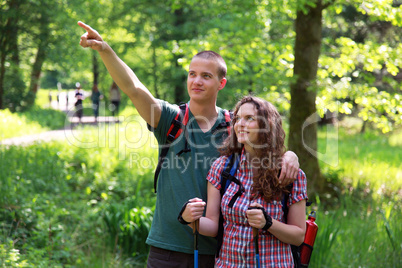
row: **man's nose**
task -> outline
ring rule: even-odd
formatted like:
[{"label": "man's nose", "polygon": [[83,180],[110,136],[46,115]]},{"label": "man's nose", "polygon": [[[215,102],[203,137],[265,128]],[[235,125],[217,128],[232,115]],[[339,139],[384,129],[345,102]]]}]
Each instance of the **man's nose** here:
[{"label": "man's nose", "polygon": [[202,84],[202,80],[200,76],[197,76],[195,79],[195,83],[198,84]]}]

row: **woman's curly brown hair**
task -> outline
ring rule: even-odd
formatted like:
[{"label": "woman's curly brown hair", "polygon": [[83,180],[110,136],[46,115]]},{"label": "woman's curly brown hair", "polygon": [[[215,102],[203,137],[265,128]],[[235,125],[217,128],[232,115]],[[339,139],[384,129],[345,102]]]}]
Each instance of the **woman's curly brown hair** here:
[{"label": "woman's curly brown hair", "polygon": [[266,202],[270,202],[274,199],[279,198],[283,193],[288,191],[279,183],[278,174],[282,164],[281,161],[286,149],[284,143],[285,137],[285,133],[282,126],[281,116],[275,107],[268,101],[252,96],[245,96],[237,104],[234,111],[234,118],[232,121],[230,134],[225,140],[220,150],[221,155],[228,156],[234,154],[240,155],[244,146],[238,142],[234,127],[236,123],[237,114],[241,106],[246,103],[252,103],[257,111],[257,120],[260,130],[266,130],[258,133],[259,146],[254,148],[260,161],[258,168],[258,173],[254,174],[252,191],[253,197],[261,194]]}]

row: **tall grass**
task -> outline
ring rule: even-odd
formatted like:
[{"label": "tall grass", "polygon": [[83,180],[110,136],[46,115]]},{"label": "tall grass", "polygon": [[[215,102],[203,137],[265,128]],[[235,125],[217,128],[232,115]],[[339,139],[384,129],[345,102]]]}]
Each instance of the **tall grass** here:
[{"label": "tall grass", "polygon": [[[329,211],[323,211],[318,215],[317,220],[319,228],[311,262],[311,267],[401,267],[402,263],[402,238],[401,217],[402,207],[400,202],[393,202],[386,199],[373,199],[368,196],[363,198],[357,199],[356,193],[350,192],[343,195],[338,209]],[[365,189],[360,187],[359,192]]]},{"label": "tall grass", "polygon": [[[102,128],[83,128],[81,134],[67,141],[36,144],[24,147],[13,146],[9,147],[0,147],[0,187],[3,193],[0,197],[0,228],[1,246],[5,240],[13,240],[13,247],[20,250],[22,260],[27,261],[31,267],[55,267],[59,266],[92,267],[91,261],[110,254],[111,259],[105,259],[101,266],[114,267],[110,265],[143,263],[148,250],[144,242],[151,222],[154,199],[152,175],[154,168],[141,166],[130,158],[134,154],[143,158],[152,159],[156,158],[155,151],[147,148],[147,144],[136,148],[132,144],[133,139],[142,139],[144,134],[139,132],[135,123],[131,123],[138,131],[132,132],[130,124],[113,125]],[[107,243],[114,234],[107,230],[107,212],[121,212],[123,216],[117,223],[119,241],[111,243]],[[134,134],[126,138],[126,130]],[[114,256],[120,256],[118,263]],[[5,260],[0,259],[3,265]],[[114,206],[115,210],[110,209]]]}]

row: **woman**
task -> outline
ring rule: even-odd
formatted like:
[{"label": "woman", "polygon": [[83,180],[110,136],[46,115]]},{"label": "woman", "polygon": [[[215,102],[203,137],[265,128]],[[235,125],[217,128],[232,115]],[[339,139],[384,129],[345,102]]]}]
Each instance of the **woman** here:
[{"label": "woman", "polygon": [[[289,191],[279,183],[278,176],[281,165],[281,159],[285,151],[284,141],[285,135],[279,113],[271,103],[256,97],[246,96],[236,105],[231,133],[225,142],[221,150],[221,156],[213,164],[208,175],[208,204],[198,198],[190,199],[181,216],[184,222],[191,222],[190,226],[194,228],[194,221],[200,218],[199,231],[203,235],[216,236],[218,231],[220,209],[224,219],[224,228],[223,243],[215,262],[215,267],[256,267],[256,258],[252,227],[259,229],[259,251],[261,267],[293,267],[293,260],[290,244],[299,245],[303,242],[305,231],[305,208],[307,196],[306,179],[304,173],[300,170],[297,178],[294,182],[289,197],[287,206],[289,210],[286,224],[281,201]],[[245,190],[236,200],[232,208],[228,206],[231,199],[238,191],[239,185],[231,182],[221,199],[220,190],[220,179],[225,163],[230,155],[240,155],[240,163],[235,176],[241,183]],[[206,216],[202,217],[205,205],[207,205]],[[263,208],[266,213],[261,209],[249,209],[253,207]]]},{"label": "woman", "polygon": [[77,82],[76,85],[75,95],[76,101],[74,105],[76,109],[76,115],[78,118],[80,124],[83,114],[83,105],[84,95],[83,90],[82,90],[79,82]]}]

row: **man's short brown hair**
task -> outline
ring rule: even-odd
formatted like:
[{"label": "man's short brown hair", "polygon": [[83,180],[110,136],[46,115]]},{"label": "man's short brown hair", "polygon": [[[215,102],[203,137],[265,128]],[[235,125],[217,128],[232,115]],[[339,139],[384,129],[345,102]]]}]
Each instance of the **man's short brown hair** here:
[{"label": "man's short brown hair", "polygon": [[218,64],[218,75],[219,79],[226,77],[227,71],[227,67],[225,62],[223,58],[217,53],[213,51],[202,51],[198,53],[192,58],[198,57],[209,60],[213,60],[217,62]]}]

